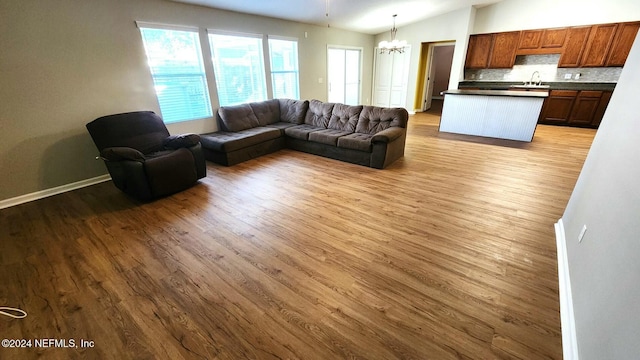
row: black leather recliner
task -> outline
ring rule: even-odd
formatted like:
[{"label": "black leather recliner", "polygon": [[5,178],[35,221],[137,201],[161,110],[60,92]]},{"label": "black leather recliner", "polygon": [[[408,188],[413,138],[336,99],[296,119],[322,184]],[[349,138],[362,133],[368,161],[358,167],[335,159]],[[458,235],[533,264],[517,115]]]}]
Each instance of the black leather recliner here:
[{"label": "black leather recliner", "polygon": [[199,179],[206,176],[206,163],[200,143],[200,137],[196,134],[170,135],[162,119],[152,111],[138,111],[101,117],[87,124],[86,127],[99,151],[101,157],[104,161],[116,187],[133,197],[143,200],[148,200],[178,192],[193,186]]}]

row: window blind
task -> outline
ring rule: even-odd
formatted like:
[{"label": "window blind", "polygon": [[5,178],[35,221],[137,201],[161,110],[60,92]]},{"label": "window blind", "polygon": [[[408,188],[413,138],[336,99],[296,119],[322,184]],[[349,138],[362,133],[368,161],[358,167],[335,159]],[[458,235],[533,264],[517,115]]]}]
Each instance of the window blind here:
[{"label": "window blind", "polygon": [[156,27],[144,27],[150,25],[138,24],[140,29],[160,108],[163,119],[166,123],[210,117],[212,113],[206,78],[197,30],[172,29],[168,26]]}]

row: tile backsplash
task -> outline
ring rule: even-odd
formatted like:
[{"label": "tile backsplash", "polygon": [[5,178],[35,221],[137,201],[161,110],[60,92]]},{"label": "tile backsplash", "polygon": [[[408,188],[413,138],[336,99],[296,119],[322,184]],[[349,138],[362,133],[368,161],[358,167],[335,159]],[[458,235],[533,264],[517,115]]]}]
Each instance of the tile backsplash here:
[{"label": "tile backsplash", "polygon": [[[616,83],[620,75],[622,68],[617,67],[575,68],[557,68],[560,54],[552,54],[548,55],[531,55],[517,56],[513,68],[509,69],[465,69],[465,80],[470,81],[500,81],[521,82],[530,81],[535,71],[539,72],[541,82],[609,82]],[[569,73],[570,79],[565,78]],[[536,81],[537,77],[533,79]]]}]

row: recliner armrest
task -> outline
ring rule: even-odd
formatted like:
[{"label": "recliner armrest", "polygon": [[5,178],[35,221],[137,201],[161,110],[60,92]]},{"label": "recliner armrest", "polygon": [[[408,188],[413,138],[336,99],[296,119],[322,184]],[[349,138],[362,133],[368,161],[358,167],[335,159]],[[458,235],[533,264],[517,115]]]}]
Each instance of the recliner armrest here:
[{"label": "recliner armrest", "polygon": [[186,148],[197,145],[200,141],[200,135],[193,133],[185,133],[187,134],[173,135],[169,136],[163,140],[163,146],[166,148],[171,149]]},{"label": "recliner armrest", "polygon": [[389,143],[400,137],[406,129],[399,127],[391,127],[377,133],[373,136],[371,141],[374,143],[379,142]]},{"label": "recliner armrest", "polygon": [[141,152],[133,148],[125,147],[109,147],[104,149],[100,152],[100,156],[103,160],[108,161],[119,161],[128,160],[133,161],[144,162],[146,158]]}]

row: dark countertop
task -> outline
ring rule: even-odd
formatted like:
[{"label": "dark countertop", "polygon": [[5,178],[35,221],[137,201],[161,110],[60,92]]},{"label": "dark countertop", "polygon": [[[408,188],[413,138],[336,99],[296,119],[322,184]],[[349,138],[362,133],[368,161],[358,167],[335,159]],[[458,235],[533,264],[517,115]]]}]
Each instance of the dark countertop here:
[{"label": "dark countertop", "polygon": [[468,90],[461,89],[457,90],[447,90],[442,92],[441,94],[446,95],[470,95],[493,96],[523,97],[545,98],[549,95],[548,91],[529,91],[507,90]]},{"label": "dark countertop", "polygon": [[[605,82],[543,82],[544,85],[549,85],[549,90],[585,90],[608,91],[613,91],[617,83]],[[508,90],[511,85],[522,85],[524,82],[494,81],[477,81],[460,81],[458,87],[460,89],[471,88],[475,88],[489,90]]]}]

